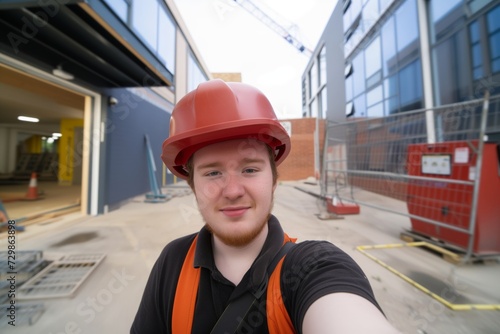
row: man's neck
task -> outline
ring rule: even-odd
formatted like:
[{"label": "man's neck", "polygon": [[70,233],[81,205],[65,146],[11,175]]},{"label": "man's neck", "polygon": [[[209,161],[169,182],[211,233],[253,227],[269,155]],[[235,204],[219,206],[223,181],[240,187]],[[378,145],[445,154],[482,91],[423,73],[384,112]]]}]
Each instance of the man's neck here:
[{"label": "man's neck", "polygon": [[248,244],[244,246],[230,246],[222,242],[221,240],[214,236],[212,240],[213,242],[213,253],[215,264],[218,269],[224,277],[236,285],[238,285],[247,271],[249,270],[252,264],[260,253],[268,235],[268,226],[266,223],[261,232]]}]

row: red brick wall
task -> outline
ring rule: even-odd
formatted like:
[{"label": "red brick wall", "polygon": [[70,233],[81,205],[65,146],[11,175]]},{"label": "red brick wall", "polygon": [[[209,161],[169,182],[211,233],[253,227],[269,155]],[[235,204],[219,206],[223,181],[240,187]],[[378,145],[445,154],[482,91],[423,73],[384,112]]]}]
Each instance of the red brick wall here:
[{"label": "red brick wall", "polygon": [[214,79],[215,78],[222,79],[223,81],[228,82],[242,82],[242,78],[241,73],[234,73],[230,72],[226,73],[222,72],[218,73],[213,72],[215,73],[211,73]]},{"label": "red brick wall", "polygon": [[[288,157],[278,168],[279,176],[279,180],[285,181],[296,180],[302,180],[311,177],[315,177],[314,156],[314,133],[316,126],[316,118],[303,118],[301,119],[297,119],[279,120],[282,122],[291,122],[291,151]],[[323,154],[324,134],[324,120],[320,120],[319,124],[320,126],[319,136],[320,154]]]}]

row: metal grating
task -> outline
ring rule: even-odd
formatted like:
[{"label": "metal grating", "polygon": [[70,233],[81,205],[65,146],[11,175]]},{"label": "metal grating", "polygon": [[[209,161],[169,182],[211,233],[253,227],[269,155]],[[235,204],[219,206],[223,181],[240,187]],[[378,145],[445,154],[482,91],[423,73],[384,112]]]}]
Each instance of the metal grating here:
[{"label": "metal grating", "polygon": [[61,262],[69,263],[70,262],[95,262],[103,260],[105,256],[104,254],[71,254],[64,257]]},{"label": "metal grating", "polygon": [[18,299],[33,299],[54,298],[71,297],[79,287],[103,260],[106,256],[103,254],[72,254],[64,257],[60,260],[51,263],[43,270],[31,279],[22,285],[19,289]]},{"label": "metal grating", "polygon": [[[16,308],[15,323],[14,321],[15,326],[28,325],[33,325],[41,316],[45,310],[45,306],[42,304],[34,304],[16,303]],[[9,306],[12,304],[2,304],[0,307],[0,328],[5,327],[10,327],[14,325],[8,323],[12,320],[8,317],[9,313]]]},{"label": "metal grating", "polygon": [[[8,293],[10,285],[9,279],[13,274],[15,277],[16,285],[19,286],[34,276],[44,268],[49,263],[42,259],[42,251],[16,251],[15,258],[7,256],[9,252],[5,251],[0,253],[0,304],[7,303],[9,302]],[[12,264],[12,262],[16,263],[14,268],[10,268],[9,264]]]},{"label": "metal grating", "polygon": [[[15,271],[17,274],[16,280],[17,278],[18,282],[21,278],[21,276],[26,276],[30,274],[32,275],[26,278],[29,278],[34,275],[33,271],[36,267],[42,260],[43,251],[16,251],[15,256]],[[9,276],[9,272],[14,271],[9,268],[9,260],[13,260],[9,256],[7,251],[2,251],[0,254],[0,281],[5,281]]]}]

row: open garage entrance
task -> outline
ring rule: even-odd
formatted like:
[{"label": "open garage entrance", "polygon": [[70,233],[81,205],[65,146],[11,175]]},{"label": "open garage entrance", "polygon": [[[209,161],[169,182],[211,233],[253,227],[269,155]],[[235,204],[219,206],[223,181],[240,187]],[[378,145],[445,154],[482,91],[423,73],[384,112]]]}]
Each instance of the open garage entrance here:
[{"label": "open garage entrance", "polygon": [[[87,188],[81,186],[85,180],[85,162],[89,160],[84,158],[84,132],[85,110],[87,101],[86,96],[66,88],[44,80],[0,63],[0,198],[10,219],[22,219],[46,213],[64,210],[79,211]],[[38,122],[21,121],[19,117],[38,118]],[[32,197],[36,189],[36,198]],[[30,190],[32,195],[27,196]],[[35,180],[37,187],[33,186]]]}]

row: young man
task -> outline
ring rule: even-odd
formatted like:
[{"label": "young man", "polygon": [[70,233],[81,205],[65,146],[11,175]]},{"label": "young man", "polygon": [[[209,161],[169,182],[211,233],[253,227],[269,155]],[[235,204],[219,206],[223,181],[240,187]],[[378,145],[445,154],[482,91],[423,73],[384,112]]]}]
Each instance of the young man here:
[{"label": "young man", "polygon": [[273,195],[277,185],[277,167],[290,152],[290,138],[278,121],[268,100],[260,91],[248,85],[212,80],[201,84],[178,102],[172,114],[169,138],[164,142],[162,158],[167,167],[177,176],[187,180],[195,195],[198,207],[206,224],[199,232],[173,241],[166,246],[153,268],[130,333],[297,333],[311,334],[330,333],[395,333],[394,328],[388,323],[374,297],[369,282],[357,264],[345,253],[330,243],[322,241],[307,241],[295,244],[283,231],[277,218],[272,215]]}]

